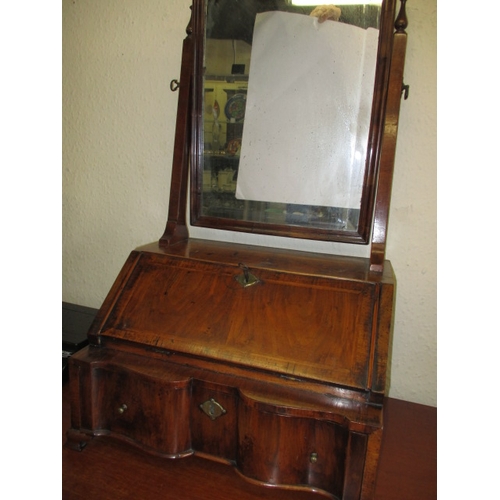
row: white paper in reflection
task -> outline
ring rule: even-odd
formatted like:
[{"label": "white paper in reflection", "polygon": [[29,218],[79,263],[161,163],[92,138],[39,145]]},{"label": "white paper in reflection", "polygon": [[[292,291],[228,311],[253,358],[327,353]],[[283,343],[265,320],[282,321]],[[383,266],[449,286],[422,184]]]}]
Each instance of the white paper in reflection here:
[{"label": "white paper in reflection", "polygon": [[304,15],[274,11],[257,15],[255,23],[243,135],[236,193],[238,199],[311,205],[359,208],[363,181],[372,102],[379,30],[362,28],[331,21],[318,23],[317,19]]}]

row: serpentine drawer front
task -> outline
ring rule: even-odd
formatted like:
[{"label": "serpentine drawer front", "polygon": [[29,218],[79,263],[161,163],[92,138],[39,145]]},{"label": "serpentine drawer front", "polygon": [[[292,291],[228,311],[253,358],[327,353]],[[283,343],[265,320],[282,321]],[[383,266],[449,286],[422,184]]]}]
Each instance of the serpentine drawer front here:
[{"label": "serpentine drawer front", "polygon": [[[364,443],[379,431],[380,423],[373,412],[370,426],[359,420],[361,404],[348,409],[347,401],[337,401],[337,408],[333,398],[304,391],[300,387],[284,390],[282,397],[268,393],[268,384],[257,384],[248,378],[218,375],[208,370],[201,370],[160,358],[156,359],[109,350],[104,357],[98,348],[88,347],[71,357],[71,376],[80,381],[78,391],[73,394],[71,443],[77,444],[79,439],[107,435],[127,442],[152,453],[171,458],[179,458],[195,453],[231,463],[246,478],[269,485],[320,489],[331,498],[341,498],[348,485],[345,472],[356,470],[356,464],[363,463],[351,449],[351,442],[360,434],[353,431],[360,426],[367,431],[362,435]],[[354,489],[359,492],[362,475],[361,469]],[[361,447],[361,458],[367,449]],[[231,381],[241,387],[230,386]]]},{"label": "serpentine drawer front", "polygon": [[329,491],[340,497],[342,490],[349,433],[347,428],[335,423],[297,416],[292,416],[280,414],[280,407],[268,402],[262,403],[251,397],[244,397],[239,407],[238,431],[239,429],[238,466],[244,475],[269,484],[307,485]]},{"label": "serpentine drawer front", "polygon": [[116,368],[112,366],[98,369],[95,378],[97,382],[97,398],[100,402],[95,407],[100,409],[98,427],[130,438],[155,451],[165,455],[177,456],[190,450],[189,408],[190,396],[190,382],[187,378],[179,382],[154,378]]}]

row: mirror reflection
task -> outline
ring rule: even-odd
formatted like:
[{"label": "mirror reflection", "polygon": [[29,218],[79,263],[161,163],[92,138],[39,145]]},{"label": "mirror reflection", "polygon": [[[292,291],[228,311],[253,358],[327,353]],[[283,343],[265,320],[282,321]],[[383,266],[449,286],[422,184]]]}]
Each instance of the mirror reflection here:
[{"label": "mirror reflection", "polygon": [[[371,28],[379,29],[381,8],[380,3],[370,4],[345,5],[341,2],[335,6],[305,5],[306,1],[278,0],[207,0],[205,32],[202,159],[203,167],[198,169],[198,218],[220,218],[260,224],[289,225],[344,231],[357,231],[359,219],[361,190],[363,184],[371,105],[371,93],[368,113],[363,114],[355,111],[358,121],[355,125],[342,123],[336,133],[325,128],[325,120],[348,121],[339,109],[340,102],[346,103],[329,90],[327,94],[332,97],[316,110],[310,106],[304,107],[303,120],[290,126],[290,119],[274,110],[265,98],[275,92],[285,95],[291,79],[277,69],[270,84],[264,80],[272,72],[264,66],[259,77],[258,68],[267,51],[283,63],[276,40],[260,39],[261,47],[258,59],[252,52],[256,28],[261,20],[269,20],[265,13],[277,11],[314,19],[318,30],[330,23],[339,23],[367,30]],[[282,104],[289,109],[301,102],[311,102],[310,97],[319,93],[312,84],[311,72],[309,68],[300,83],[300,97],[291,93]],[[330,171],[332,186],[324,181],[325,190],[318,183],[316,167],[319,163],[314,149],[325,144],[332,145],[325,155],[325,169]],[[335,142],[335,137],[350,150],[353,158],[343,174],[336,172],[334,156],[340,148]],[[303,158],[299,161],[287,160],[275,172],[276,158],[286,158],[296,145],[299,151],[312,151],[312,156]],[[300,192],[308,192],[307,201],[299,195],[294,195],[291,177],[296,179]],[[301,162],[307,170],[314,164],[310,174],[294,173],[295,163]],[[292,50],[292,57],[297,54],[301,68],[309,58]],[[270,140],[254,155],[256,142]],[[364,141],[361,155],[352,138]],[[255,101],[266,103],[257,115]],[[374,76],[370,75],[369,88],[373,92]],[[293,38],[295,33],[286,33],[286,28],[278,32]],[[366,132],[362,139],[356,138],[360,129]],[[328,79],[322,74],[317,78],[320,82]],[[309,177],[317,182],[308,187]],[[327,49],[319,46],[315,54]],[[275,97],[270,103],[281,101]],[[341,133],[349,135],[346,141]],[[321,198],[315,195],[322,191]]]}]

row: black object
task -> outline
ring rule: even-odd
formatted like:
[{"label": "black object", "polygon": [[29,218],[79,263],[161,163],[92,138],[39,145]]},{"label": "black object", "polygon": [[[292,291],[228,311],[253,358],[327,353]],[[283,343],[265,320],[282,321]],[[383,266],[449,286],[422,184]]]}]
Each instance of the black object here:
[{"label": "black object", "polygon": [[87,333],[98,311],[99,310],[66,302],[62,302],[62,356],[63,382],[67,380],[68,376],[67,364],[70,356],[88,344]]},{"label": "black object", "polygon": [[233,64],[231,74],[234,75],[243,75],[245,72],[245,64]]}]

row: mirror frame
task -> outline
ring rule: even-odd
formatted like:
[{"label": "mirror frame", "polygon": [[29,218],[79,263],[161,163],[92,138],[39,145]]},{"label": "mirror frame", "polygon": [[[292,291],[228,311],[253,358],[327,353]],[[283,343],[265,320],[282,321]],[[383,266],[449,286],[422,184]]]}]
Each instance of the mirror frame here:
[{"label": "mirror frame", "polygon": [[406,47],[406,25],[405,0],[400,0],[401,8],[395,21],[397,0],[384,0],[381,7],[380,28],[373,101],[364,180],[362,192],[358,231],[350,231],[248,221],[205,216],[201,216],[201,205],[203,157],[203,74],[206,0],[193,0],[191,18],[186,31],[188,36],[184,39],[180,82],[171,83],[171,90],[179,90],[179,97],[168,220],[165,232],[160,241],[160,245],[165,246],[189,237],[186,222],[186,213],[189,171],[191,176],[190,191],[190,225],[226,230],[275,235],[296,238],[362,244],[372,243],[372,267],[375,271],[383,263],[394,159],[400,101],[403,87],[403,72]]}]

